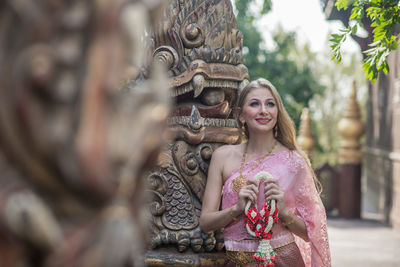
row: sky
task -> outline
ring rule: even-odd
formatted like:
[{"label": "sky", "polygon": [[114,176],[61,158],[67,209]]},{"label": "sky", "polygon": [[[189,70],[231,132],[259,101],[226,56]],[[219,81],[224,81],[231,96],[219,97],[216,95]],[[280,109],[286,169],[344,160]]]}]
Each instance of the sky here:
[{"label": "sky", "polygon": [[[267,42],[269,38],[269,33],[274,30],[279,22],[285,30],[294,30],[297,34],[299,44],[310,43],[311,50],[315,52],[320,52],[327,49],[326,47],[329,47],[329,43],[327,43],[327,37],[328,33],[338,33],[340,28],[343,28],[343,24],[339,21],[327,21],[320,5],[320,0],[272,0],[272,11],[263,17],[258,23],[259,28],[262,32]],[[357,44],[351,39],[344,43],[342,50],[352,52],[359,51]]]}]

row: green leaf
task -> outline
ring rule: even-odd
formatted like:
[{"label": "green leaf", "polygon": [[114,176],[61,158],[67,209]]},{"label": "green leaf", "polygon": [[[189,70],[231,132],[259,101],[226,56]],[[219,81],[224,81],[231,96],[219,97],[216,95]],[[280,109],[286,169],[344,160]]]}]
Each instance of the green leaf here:
[{"label": "green leaf", "polygon": [[386,60],[387,56],[389,53],[390,52],[386,52],[382,54],[378,57],[378,59],[376,65],[378,70],[381,70],[384,66],[386,64]]},{"label": "green leaf", "polygon": [[358,27],[364,27],[362,21],[365,15],[371,20],[370,26],[372,29],[372,42],[364,53],[366,56],[363,67],[368,79],[375,81],[380,71],[386,74],[390,71],[387,62],[387,58],[391,51],[398,49],[399,41],[398,33],[395,29],[400,23],[400,0],[337,0],[335,4],[338,10],[345,9],[352,7],[349,21],[355,21],[354,26],[339,30],[340,34],[332,36],[330,40],[333,54],[333,59],[341,59],[340,48],[348,35],[357,33]]},{"label": "green leaf", "polygon": [[351,32],[354,36],[357,32],[357,24],[356,24],[352,27]]},{"label": "green leaf", "polygon": [[399,42],[395,40],[394,40],[391,45],[390,48],[390,50],[396,50],[398,47]]},{"label": "green leaf", "polygon": [[352,6],[355,1],[356,0],[338,0],[335,4],[335,5],[339,11],[342,9],[346,10],[348,7]]}]

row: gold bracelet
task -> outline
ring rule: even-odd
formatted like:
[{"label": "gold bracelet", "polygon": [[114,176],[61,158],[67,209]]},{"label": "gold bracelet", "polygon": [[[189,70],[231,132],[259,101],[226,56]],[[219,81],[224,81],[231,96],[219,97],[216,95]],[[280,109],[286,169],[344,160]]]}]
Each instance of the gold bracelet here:
[{"label": "gold bracelet", "polygon": [[288,222],[283,222],[282,220],[282,225],[286,227],[289,225],[294,223],[295,221],[295,217],[296,217],[293,213],[289,213],[289,214],[291,218],[292,219]]},{"label": "gold bracelet", "polygon": [[241,214],[239,214],[236,218],[233,214],[233,206],[231,206],[230,210],[229,208],[229,213],[231,217],[234,221],[236,221],[240,218]]}]

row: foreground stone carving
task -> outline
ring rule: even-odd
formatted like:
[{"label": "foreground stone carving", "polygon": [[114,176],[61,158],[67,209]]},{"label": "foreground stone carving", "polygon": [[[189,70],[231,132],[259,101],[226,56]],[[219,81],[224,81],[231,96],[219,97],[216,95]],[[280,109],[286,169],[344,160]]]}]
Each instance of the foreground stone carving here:
[{"label": "foreground stone carving", "polygon": [[204,234],[199,227],[199,219],[207,175],[209,161],[214,150],[222,144],[235,144],[242,141],[233,116],[233,107],[240,89],[247,84],[249,78],[247,68],[243,65],[242,52],[242,35],[237,26],[230,1],[206,0],[196,0],[186,1],[170,0],[165,10],[160,24],[155,27],[152,37],[151,49],[154,59],[165,64],[168,68],[170,93],[174,100],[175,104],[168,118],[168,125],[175,138],[159,157],[158,168],[153,169],[148,177],[154,198],[151,211],[153,220],[153,237],[151,241],[152,251],[148,253],[147,264],[161,264],[162,258],[155,252],[159,248],[177,248],[180,253],[189,249],[195,252],[219,251],[223,249],[223,241],[219,234]]},{"label": "foreground stone carving", "polygon": [[[142,174],[157,158],[160,146],[164,141],[165,120],[169,110],[169,100],[166,83],[156,65],[150,65],[151,75],[147,81],[136,85],[126,92],[119,90],[125,73],[139,73],[140,59],[144,53],[141,37],[146,25],[144,21],[156,21],[154,17],[159,7],[158,1],[152,1],[150,7],[148,1],[4,1],[0,3],[0,223],[0,266],[140,266],[144,264],[142,256],[147,237],[147,222],[144,218],[146,189]],[[128,62],[134,62],[136,66],[131,66]]]}]

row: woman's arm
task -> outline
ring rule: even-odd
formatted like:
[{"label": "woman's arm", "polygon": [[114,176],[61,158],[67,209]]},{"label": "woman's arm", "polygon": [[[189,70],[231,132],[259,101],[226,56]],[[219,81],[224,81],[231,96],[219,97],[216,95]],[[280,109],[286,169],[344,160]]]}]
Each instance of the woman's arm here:
[{"label": "woman's arm", "polygon": [[238,215],[237,211],[234,212],[232,208],[224,209],[226,210],[219,211],[222,190],[223,184],[223,164],[227,148],[221,147],[213,152],[209,168],[206,187],[203,199],[202,208],[200,219],[200,226],[203,232],[207,233],[221,229],[231,222],[233,219],[233,217]]},{"label": "woman's arm", "polygon": [[284,210],[283,212],[279,212],[280,219],[282,220],[283,225],[287,227],[290,231],[300,237],[304,240],[308,242],[309,241],[309,237],[308,237],[306,225],[304,221],[288,210]]},{"label": "woman's arm", "polygon": [[221,229],[234,220],[237,220],[244,210],[247,200],[251,200],[253,203],[257,200],[258,192],[258,184],[254,181],[248,181],[246,186],[245,186],[239,191],[237,203],[229,208],[223,210],[219,210],[221,200],[221,196],[223,184],[223,169],[224,163],[228,158],[230,151],[228,146],[218,148],[214,153],[213,153],[209,169],[206,188],[204,193],[202,209],[200,220],[200,226],[203,232],[207,233]]}]

